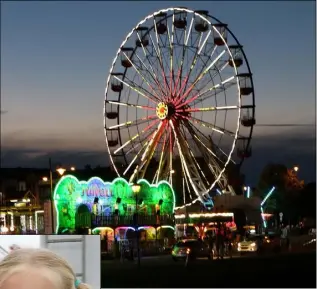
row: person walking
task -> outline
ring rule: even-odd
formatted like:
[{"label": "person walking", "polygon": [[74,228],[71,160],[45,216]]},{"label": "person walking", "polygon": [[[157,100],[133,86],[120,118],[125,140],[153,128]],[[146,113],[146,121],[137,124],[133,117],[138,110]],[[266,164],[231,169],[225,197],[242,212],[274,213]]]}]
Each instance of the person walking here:
[{"label": "person walking", "polygon": [[231,259],[232,257],[232,246],[233,238],[232,233],[230,229],[228,229],[227,231],[226,238],[227,236],[228,248],[228,254]]},{"label": "person walking", "polygon": [[217,259],[221,258],[222,260],[224,256],[224,235],[225,235],[223,226],[219,224],[217,229],[216,236],[216,243]]}]

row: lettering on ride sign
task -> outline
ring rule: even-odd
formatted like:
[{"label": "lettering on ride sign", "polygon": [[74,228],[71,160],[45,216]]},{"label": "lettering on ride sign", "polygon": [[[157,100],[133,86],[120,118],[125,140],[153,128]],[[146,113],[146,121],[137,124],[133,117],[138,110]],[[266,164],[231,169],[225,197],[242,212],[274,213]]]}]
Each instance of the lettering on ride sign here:
[{"label": "lettering on ride sign", "polygon": [[96,185],[92,185],[82,190],[82,195],[80,196],[97,197],[112,197],[113,193],[111,189],[106,187],[101,187]]}]

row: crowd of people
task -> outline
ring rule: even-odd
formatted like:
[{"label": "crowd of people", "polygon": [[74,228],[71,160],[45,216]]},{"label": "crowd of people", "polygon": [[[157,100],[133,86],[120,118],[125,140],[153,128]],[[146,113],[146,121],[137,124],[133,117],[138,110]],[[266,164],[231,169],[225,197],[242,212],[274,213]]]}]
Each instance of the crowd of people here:
[{"label": "crowd of people", "polygon": [[234,238],[233,234],[230,229],[225,226],[225,224],[219,224],[214,232],[214,234],[208,235],[204,238],[205,241],[209,243],[209,247],[214,250],[214,255],[219,259],[223,259],[225,255],[232,257],[232,252],[233,242],[235,241]]}]

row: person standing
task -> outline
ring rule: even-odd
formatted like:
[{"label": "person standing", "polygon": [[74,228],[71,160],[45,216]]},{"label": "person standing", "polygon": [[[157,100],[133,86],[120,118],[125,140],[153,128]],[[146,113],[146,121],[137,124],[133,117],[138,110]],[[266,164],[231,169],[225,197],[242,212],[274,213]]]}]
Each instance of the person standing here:
[{"label": "person standing", "polygon": [[216,236],[216,241],[217,259],[221,258],[222,260],[224,256],[224,231],[223,226],[219,224],[217,229]]},{"label": "person standing", "polygon": [[105,241],[105,252],[108,253],[108,232],[106,231],[104,239]]},{"label": "person standing", "polygon": [[228,254],[231,259],[232,257],[232,246],[233,238],[232,233],[230,229],[228,229],[227,232],[226,237],[227,235],[228,249]]}]

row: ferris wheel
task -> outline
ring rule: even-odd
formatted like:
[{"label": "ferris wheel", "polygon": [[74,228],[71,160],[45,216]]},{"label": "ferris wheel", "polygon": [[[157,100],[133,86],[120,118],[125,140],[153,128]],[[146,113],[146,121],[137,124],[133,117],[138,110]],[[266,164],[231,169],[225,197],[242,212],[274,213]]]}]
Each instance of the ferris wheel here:
[{"label": "ferris wheel", "polygon": [[[184,186],[188,191],[193,193],[193,197],[202,201],[208,199],[208,194],[215,186],[225,190],[231,187],[224,172],[228,167],[242,164],[243,160],[251,155],[251,140],[255,117],[254,91],[251,71],[242,46],[226,24],[209,15],[207,11],[195,11],[185,8],[167,8],[150,15],[137,24],[126,37],[118,50],[112,63],[105,90],[104,123],[107,147],[112,166],[118,175],[133,181],[144,177],[150,169],[154,184],[163,179],[173,183],[173,175],[182,177]],[[180,163],[179,168],[175,169],[176,160]]]}]

